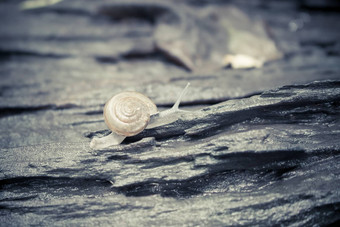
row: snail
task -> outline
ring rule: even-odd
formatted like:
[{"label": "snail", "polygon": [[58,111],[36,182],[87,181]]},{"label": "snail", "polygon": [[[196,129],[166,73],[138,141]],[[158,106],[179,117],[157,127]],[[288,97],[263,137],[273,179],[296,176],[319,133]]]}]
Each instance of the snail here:
[{"label": "snail", "polygon": [[103,113],[105,122],[108,127],[112,132],[112,133],[104,137],[98,138],[93,138],[89,146],[93,149],[102,149],[110,146],[119,144],[127,137],[136,135],[141,132],[146,128],[153,128],[176,121],[184,110],[179,110],[179,105],[190,84],[188,83],[173,106],[171,108],[161,112],[158,112],[156,105],[149,98],[142,94],[137,92],[131,91],[122,92],[114,96],[105,104]]}]

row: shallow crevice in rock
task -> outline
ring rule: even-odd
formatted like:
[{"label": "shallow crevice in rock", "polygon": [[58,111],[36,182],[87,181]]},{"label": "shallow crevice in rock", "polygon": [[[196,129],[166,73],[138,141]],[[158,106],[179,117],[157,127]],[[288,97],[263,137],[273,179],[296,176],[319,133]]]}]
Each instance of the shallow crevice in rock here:
[{"label": "shallow crevice in rock", "polygon": [[8,116],[12,116],[14,115],[21,114],[34,113],[38,111],[55,110],[59,110],[70,109],[78,107],[78,106],[71,104],[67,104],[61,105],[49,104],[51,105],[35,106],[20,106],[4,108],[0,108],[0,118]]},{"label": "shallow crevice in rock", "polygon": [[28,51],[20,50],[0,50],[0,59],[5,60],[7,60],[14,57],[24,57],[29,58],[33,57],[46,58],[66,58],[71,56],[66,55],[62,55],[51,53],[40,53]]},{"label": "shallow crevice in rock", "polygon": [[55,105],[45,105],[47,106],[29,107],[23,107],[5,108],[0,108],[0,117],[3,117],[10,116],[18,114],[27,113],[51,109],[55,108]]},{"label": "shallow crevice in rock", "polygon": [[303,10],[305,10],[313,12],[324,12],[335,13],[340,12],[340,4],[338,1],[330,0],[323,1],[315,0],[305,0],[300,2],[300,8]]},{"label": "shallow crevice in rock", "polygon": [[168,14],[172,15],[172,17],[176,17],[170,7],[165,4],[161,4],[156,2],[150,2],[152,1],[141,4],[137,2],[132,2],[124,4],[118,4],[102,6],[98,11],[98,13],[107,17],[114,21],[120,21],[132,19],[135,19],[139,21],[145,21],[149,23],[154,25],[163,15]]}]

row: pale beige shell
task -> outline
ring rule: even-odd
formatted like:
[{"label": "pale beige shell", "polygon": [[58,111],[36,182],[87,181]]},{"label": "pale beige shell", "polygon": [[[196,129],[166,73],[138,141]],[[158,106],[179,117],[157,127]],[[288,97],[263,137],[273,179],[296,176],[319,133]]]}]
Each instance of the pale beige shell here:
[{"label": "pale beige shell", "polygon": [[157,108],[155,104],[147,97],[140,93],[136,92],[129,91],[120,93],[114,96],[105,104],[104,111],[104,118],[105,122],[110,129],[114,132],[120,135],[128,136],[132,136],[137,134],[144,130],[148,124],[150,120],[150,115],[157,113]]}]

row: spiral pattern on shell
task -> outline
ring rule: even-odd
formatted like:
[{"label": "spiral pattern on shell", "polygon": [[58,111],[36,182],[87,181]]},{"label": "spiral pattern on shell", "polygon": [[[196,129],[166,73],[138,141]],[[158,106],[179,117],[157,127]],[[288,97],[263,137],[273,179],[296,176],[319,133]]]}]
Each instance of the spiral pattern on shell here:
[{"label": "spiral pattern on shell", "polygon": [[137,92],[133,92],[129,91],[120,93],[112,97],[106,104],[104,108],[104,118],[105,122],[110,129],[114,132],[121,135],[128,136],[132,136],[137,134],[144,130],[148,124],[150,119],[150,115],[157,113],[157,108],[155,104],[147,97],[142,94]]}]

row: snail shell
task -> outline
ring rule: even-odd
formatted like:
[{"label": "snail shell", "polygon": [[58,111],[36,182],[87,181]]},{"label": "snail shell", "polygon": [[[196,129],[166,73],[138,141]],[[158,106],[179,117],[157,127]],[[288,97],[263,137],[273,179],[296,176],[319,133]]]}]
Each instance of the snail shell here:
[{"label": "snail shell", "polygon": [[120,93],[114,96],[105,104],[104,111],[104,118],[105,122],[110,129],[112,131],[120,135],[126,136],[132,136],[137,134],[144,130],[148,124],[150,120],[150,115],[157,113],[157,108],[155,104],[147,97],[140,93],[136,92],[129,91]]}]

